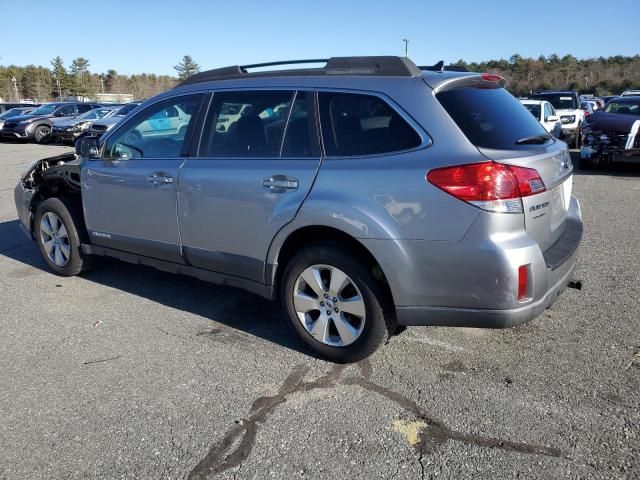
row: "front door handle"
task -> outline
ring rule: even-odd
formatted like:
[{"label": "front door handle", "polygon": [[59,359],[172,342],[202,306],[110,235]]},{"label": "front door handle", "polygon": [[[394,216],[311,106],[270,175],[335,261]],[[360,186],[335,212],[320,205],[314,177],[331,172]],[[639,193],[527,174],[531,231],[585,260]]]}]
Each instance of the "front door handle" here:
[{"label": "front door handle", "polygon": [[169,176],[168,174],[160,173],[154,173],[154,174],[147,176],[147,181],[156,185],[169,184],[173,183],[173,177]]},{"label": "front door handle", "polygon": [[263,187],[264,187],[276,193],[281,192],[279,193],[289,190],[296,190],[298,187],[298,180],[293,178],[287,177],[283,175],[275,175],[270,177],[263,180]]}]

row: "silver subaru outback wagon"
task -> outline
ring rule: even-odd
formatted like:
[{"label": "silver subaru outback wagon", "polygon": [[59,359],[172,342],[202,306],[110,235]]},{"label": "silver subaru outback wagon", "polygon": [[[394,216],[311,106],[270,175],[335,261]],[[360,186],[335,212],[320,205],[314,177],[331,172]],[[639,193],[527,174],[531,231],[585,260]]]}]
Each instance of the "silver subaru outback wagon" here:
[{"label": "silver subaru outback wagon", "polygon": [[223,68],[200,73],[147,102],[101,139],[85,138],[77,143],[77,153],[40,160],[28,169],[14,191],[21,224],[37,244],[48,266],[58,275],[76,275],[87,269],[95,256],[108,256],[243,289],[282,302],[284,312],[299,335],[317,354],[338,362],[356,361],[369,355],[402,325],[509,327],[531,320],[549,306],[570,282],[582,233],[580,205],[572,195],[572,166],[566,144],[548,135],[523,106],[504,89],[504,79],[495,75],[446,71],[439,67],[417,67],[411,60],[395,57],[346,57],[328,59],[324,67],[254,72],[252,66]]}]

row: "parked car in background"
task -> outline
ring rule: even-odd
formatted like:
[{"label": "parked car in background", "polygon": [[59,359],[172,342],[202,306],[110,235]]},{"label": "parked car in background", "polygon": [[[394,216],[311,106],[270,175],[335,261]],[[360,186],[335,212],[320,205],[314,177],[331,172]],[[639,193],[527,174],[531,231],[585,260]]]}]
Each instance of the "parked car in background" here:
[{"label": "parked car in background", "polygon": [[640,163],[640,136],[638,132],[640,125],[640,96],[625,96],[613,99],[608,102],[605,108],[594,113],[584,125],[580,164],[582,168],[605,167],[614,162],[625,162]]},{"label": "parked car in background", "polygon": [[52,119],[52,126],[50,140],[56,142],[63,142],[74,143],[80,136],[88,131],[94,121],[105,117],[115,112],[118,107],[99,107],[72,118],[66,118]]},{"label": "parked car in background", "polygon": [[0,115],[0,136],[5,121],[13,117],[26,114],[35,109],[32,107],[17,107],[8,110],[1,114]]},{"label": "parked car in background", "polygon": [[[615,98],[619,98],[619,95],[607,95],[609,96],[604,96],[600,98],[605,102],[605,106],[607,102]],[[604,109],[604,106],[603,107]]]},{"label": "parked car in background", "polygon": [[39,104],[32,103],[8,102],[4,102],[0,103],[0,114],[4,113],[9,110],[13,108],[20,108],[37,107],[41,105]]},{"label": "parked car in background", "polygon": [[[46,264],[54,273],[68,277],[86,270],[93,255],[105,255],[248,290],[270,299],[279,298],[294,329],[316,353],[338,362],[357,361],[369,355],[402,325],[509,327],[534,319],[556,300],[572,278],[582,234],[580,206],[571,193],[573,168],[566,144],[552,137],[504,87],[505,80],[497,75],[421,69],[405,57],[329,58],[324,68],[247,73],[250,67],[232,67],[199,73],[145,103],[100,139],[85,136],[76,143],[76,154],[43,159],[30,167],[16,186],[14,196],[21,225],[35,239]],[[220,126],[229,105],[245,105],[240,116]]]},{"label": "parked car in background", "polygon": [[562,134],[562,127],[560,119],[552,105],[548,101],[542,100],[537,100],[521,99],[520,101],[524,106],[540,123],[545,130],[556,138],[560,138]]},{"label": "parked car in background", "polygon": [[584,112],[580,107],[580,100],[577,91],[545,91],[535,93],[528,98],[533,99],[550,101],[560,118],[562,126],[562,138],[575,148],[580,148],[581,142],[580,138],[581,132],[581,127],[585,116]]},{"label": "parked car in background", "polygon": [[112,114],[98,120],[94,121],[85,134],[96,136],[100,136],[107,132],[136,108],[140,105],[141,102],[131,102],[122,106]]},{"label": "parked car in background", "polygon": [[631,90],[626,90],[619,96],[640,96],[640,90],[635,89],[629,89]]},{"label": "parked car in background", "polygon": [[585,119],[591,115],[597,110],[594,105],[594,102],[590,101],[581,101],[580,106],[580,108],[584,111]]},{"label": "parked car in background", "polygon": [[51,131],[52,119],[66,117],[73,118],[94,108],[101,107],[97,104],[73,102],[56,102],[42,105],[26,115],[14,117],[5,123],[2,133],[3,138],[34,140],[38,143],[42,143],[48,141]]}]

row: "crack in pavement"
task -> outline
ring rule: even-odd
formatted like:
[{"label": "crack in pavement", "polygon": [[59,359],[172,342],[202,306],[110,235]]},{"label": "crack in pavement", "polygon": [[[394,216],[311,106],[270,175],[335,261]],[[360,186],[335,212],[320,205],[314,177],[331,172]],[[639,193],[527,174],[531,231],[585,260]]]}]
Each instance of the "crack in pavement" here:
[{"label": "crack in pavement", "polygon": [[526,454],[541,455],[562,458],[569,458],[559,449],[545,446],[529,444],[470,434],[453,430],[433,418],[414,401],[396,391],[372,382],[370,378],[372,371],[369,361],[362,361],[355,365],[360,369],[362,376],[347,377],[340,381],[340,376],[347,365],[336,365],[326,374],[313,381],[303,380],[309,369],[306,365],[295,366],[285,380],[275,395],[260,397],[254,401],[250,409],[248,418],[239,421],[227,431],[223,438],[211,447],[208,453],[191,471],[188,476],[189,480],[203,479],[241,465],[251,453],[260,427],[277,407],[286,402],[289,397],[297,393],[303,393],[318,389],[328,389],[338,385],[357,386],[386,398],[424,422],[426,426],[420,431],[418,443],[413,447],[418,450],[420,463],[424,472],[423,457],[450,440],[456,440],[467,444]]}]

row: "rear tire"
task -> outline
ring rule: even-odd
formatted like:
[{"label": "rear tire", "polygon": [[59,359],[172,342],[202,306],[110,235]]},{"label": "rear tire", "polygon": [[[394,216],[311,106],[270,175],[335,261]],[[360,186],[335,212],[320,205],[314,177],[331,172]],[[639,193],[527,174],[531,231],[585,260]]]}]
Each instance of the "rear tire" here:
[{"label": "rear tire", "polygon": [[51,128],[46,125],[40,125],[35,128],[34,134],[34,139],[37,143],[41,144],[48,143],[50,139],[51,132]]},{"label": "rear tire", "polygon": [[[280,297],[290,323],[302,339],[317,354],[331,361],[339,363],[356,362],[369,356],[387,340],[396,330],[395,320],[390,314],[390,300],[380,282],[376,279],[368,262],[346,245],[330,242],[312,244],[298,252],[285,267],[281,283]],[[311,286],[315,277],[321,280]],[[334,289],[334,284],[343,286]],[[307,283],[304,277],[311,279]]]},{"label": "rear tire", "polygon": [[578,127],[573,144],[573,148],[576,149],[580,149],[581,147],[582,140],[581,131],[581,124],[579,124]]},{"label": "rear tire", "polygon": [[81,209],[67,198],[50,198],[43,201],[37,209],[34,222],[34,231],[37,243],[44,260],[53,272],[61,276],[74,276],[89,269],[92,264],[92,258],[81,251],[81,242],[86,239],[86,231]]}]

